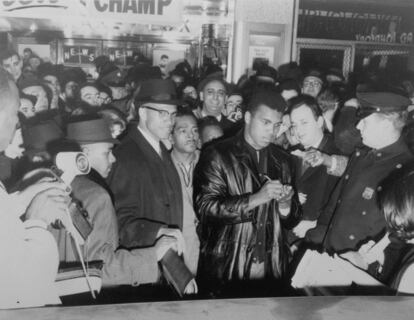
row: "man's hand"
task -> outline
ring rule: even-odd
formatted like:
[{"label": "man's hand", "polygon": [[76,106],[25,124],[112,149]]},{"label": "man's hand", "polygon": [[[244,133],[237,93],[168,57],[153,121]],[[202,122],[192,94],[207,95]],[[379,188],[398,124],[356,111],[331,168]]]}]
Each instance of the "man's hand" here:
[{"label": "man's hand", "polygon": [[358,109],[360,105],[357,99],[356,98],[352,98],[348,100],[344,103],[344,107],[352,107]]},{"label": "man's hand", "polygon": [[157,259],[157,261],[159,261],[163,258],[166,253],[170,248],[177,252],[178,252],[178,248],[177,241],[174,237],[163,236],[157,240],[155,244],[155,251]]},{"label": "man's hand", "polygon": [[380,241],[376,243],[372,240],[370,241],[366,244],[361,246],[361,247],[358,252],[365,257],[366,261],[370,264],[374,262],[378,262],[382,265],[383,264],[385,259],[384,252],[385,248],[390,244],[389,234],[387,232],[385,235]]},{"label": "man's hand", "polygon": [[184,290],[184,294],[188,295],[193,294],[197,294],[198,292],[198,287],[196,282],[195,279],[192,279],[187,285]]},{"label": "man's hand", "polygon": [[35,195],[29,205],[26,211],[26,219],[32,219],[41,220],[48,224],[49,224],[57,220],[62,220],[62,221],[66,220],[68,204],[70,200],[69,196],[65,189],[60,188],[61,184],[55,183],[48,183],[49,187]]},{"label": "man's hand", "polygon": [[289,203],[289,205],[294,194],[294,192],[292,186],[288,185],[284,185],[280,184],[281,186],[281,190],[280,194],[276,197],[276,200],[280,203],[278,204],[285,203]]},{"label": "man's hand", "polygon": [[296,156],[301,158],[306,162],[312,167],[316,167],[321,165],[325,165],[326,167],[330,167],[332,163],[331,157],[330,156],[319,151],[315,149],[310,149],[306,151],[304,151],[296,150],[292,152],[291,153]]},{"label": "man's hand", "polygon": [[181,231],[179,229],[169,228],[161,227],[163,228],[160,228],[157,234],[157,239],[159,239],[163,237],[168,237],[172,238],[176,240],[176,251],[178,255],[182,255],[185,251],[185,243],[184,238]]},{"label": "man's hand", "polygon": [[20,204],[27,208],[30,203],[31,203],[35,196],[44,191],[50,189],[56,188],[66,192],[66,194],[69,194],[70,190],[64,183],[58,182],[53,182],[51,178],[43,178],[38,182],[28,187],[22,191],[17,194],[16,197]]},{"label": "man's hand", "polygon": [[278,180],[271,180],[269,179],[262,187],[258,192],[250,196],[249,203],[249,210],[275,199],[281,204],[289,204],[290,206],[290,201],[294,193],[292,187],[288,185],[284,185]]},{"label": "man's hand", "polygon": [[342,259],[344,259],[348,261],[354,265],[364,270],[367,270],[369,265],[364,256],[362,255],[357,251],[347,251],[349,252],[345,252],[339,255]]},{"label": "man's hand", "polygon": [[306,234],[307,231],[316,227],[317,222],[316,220],[312,221],[307,220],[303,220],[292,230],[295,235],[300,238],[304,238]]},{"label": "man's hand", "polygon": [[227,117],[230,121],[235,122],[236,122],[242,119],[243,115],[241,111],[237,108],[236,110],[227,115]]},{"label": "man's hand", "polygon": [[298,195],[299,201],[301,205],[305,204],[307,200],[307,194],[301,193],[299,191]]},{"label": "man's hand", "polygon": [[375,241],[371,240],[361,246],[358,251],[352,251],[346,252],[340,255],[343,258],[349,261],[356,266],[362,269],[368,269],[369,265],[375,262],[379,262],[382,266],[385,258],[384,253],[385,248],[389,245],[390,242],[388,232],[380,241],[376,243]]}]

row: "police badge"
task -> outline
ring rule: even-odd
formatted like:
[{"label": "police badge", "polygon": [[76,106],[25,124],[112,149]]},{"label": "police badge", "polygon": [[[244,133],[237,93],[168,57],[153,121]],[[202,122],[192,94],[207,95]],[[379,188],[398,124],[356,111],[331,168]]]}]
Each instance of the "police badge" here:
[{"label": "police badge", "polygon": [[367,187],[366,187],[363,192],[362,197],[367,200],[373,199],[372,198],[374,194],[374,189]]}]

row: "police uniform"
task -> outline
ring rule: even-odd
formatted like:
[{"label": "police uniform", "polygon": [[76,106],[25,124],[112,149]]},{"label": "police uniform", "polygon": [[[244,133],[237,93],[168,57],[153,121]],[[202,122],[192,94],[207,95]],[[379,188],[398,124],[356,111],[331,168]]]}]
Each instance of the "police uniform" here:
[{"label": "police uniform", "polygon": [[[324,209],[317,223],[317,228],[309,231],[306,237],[308,241],[318,244],[322,244],[323,249],[329,252],[340,252],[350,250],[357,250],[360,245],[370,239],[379,240],[385,229],[385,219],[377,204],[377,195],[381,188],[381,181],[394,170],[398,170],[405,163],[412,161],[413,157],[402,138],[381,149],[375,150],[365,147],[357,150],[352,154],[347,167],[340,181],[336,187],[327,205]],[[403,97],[388,93],[365,93],[358,96],[361,106],[359,114],[361,119],[375,112],[390,112],[403,111],[409,105],[409,100]]]},{"label": "police uniform", "polygon": [[[107,67],[109,72],[106,74],[100,76],[99,81],[103,84],[111,88],[121,88],[126,86],[126,73],[114,65]],[[112,106],[121,111],[124,115],[128,115],[128,102],[130,97],[128,93],[128,95],[120,99],[114,99],[111,103]]]}]

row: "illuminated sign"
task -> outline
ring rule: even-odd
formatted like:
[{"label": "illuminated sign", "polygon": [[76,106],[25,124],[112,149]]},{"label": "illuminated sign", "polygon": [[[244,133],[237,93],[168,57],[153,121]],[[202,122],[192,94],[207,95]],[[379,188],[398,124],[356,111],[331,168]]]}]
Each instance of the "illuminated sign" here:
[{"label": "illuminated sign", "polygon": [[94,0],[87,2],[88,10],[92,16],[97,18],[102,17],[124,21],[135,22],[139,21],[142,23],[159,23],[163,24],[168,23],[178,23],[182,22],[182,0]]},{"label": "illuminated sign", "polygon": [[142,23],[177,24],[182,23],[182,0],[0,0],[0,14],[7,16],[29,18],[53,18],[61,17],[65,19],[80,18],[90,20],[110,20],[123,22]]},{"label": "illuminated sign", "polygon": [[63,48],[63,59],[64,63],[73,64],[92,64],[96,56],[96,48],[92,46],[78,45],[64,45]]},{"label": "illuminated sign", "polygon": [[126,64],[126,60],[130,61],[133,57],[134,51],[133,49],[129,49],[117,47],[110,47],[106,50],[108,50],[108,54],[107,54],[110,60],[111,61],[118,65],[124,65]]}]

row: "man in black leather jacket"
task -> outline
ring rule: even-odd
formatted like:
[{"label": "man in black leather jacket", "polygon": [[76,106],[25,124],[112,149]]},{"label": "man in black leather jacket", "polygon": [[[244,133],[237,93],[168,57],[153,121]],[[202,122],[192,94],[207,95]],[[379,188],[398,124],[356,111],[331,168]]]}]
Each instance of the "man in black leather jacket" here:
[{"label": "man in black leather jacket", "polygon": [[[245,117],[245,128],[234,137],[215,143],[203,151],[194,175],[194,203],[200,222],[199,234],[201,243],[199,268],[198,273],[210,292],[220,294],[227,285],[235,282],[250,290],[250,284],[259,284],[258,288],[276,288],[274,280],[283,278],[289,257],[289,253],[283,230],[295,226],[301,216],[296,194],[292,185],[292,177],[290,156],[277,146],[271,143],[280,128],[285,102],[280,95],[272,91],[256,93],[251,99]],[[264,292],[250,292],[255,295],[267,294]]]}]

